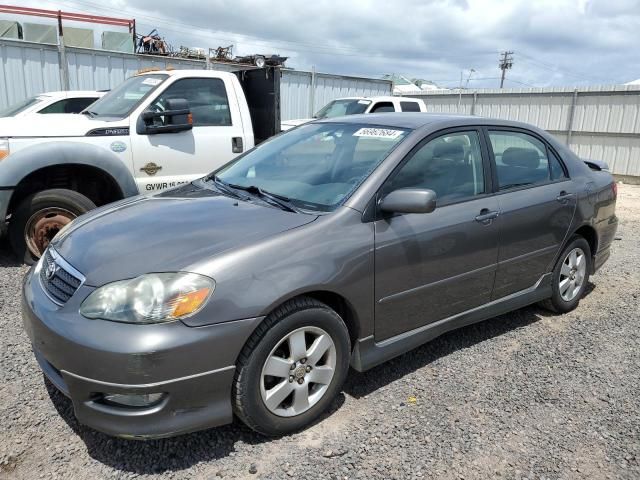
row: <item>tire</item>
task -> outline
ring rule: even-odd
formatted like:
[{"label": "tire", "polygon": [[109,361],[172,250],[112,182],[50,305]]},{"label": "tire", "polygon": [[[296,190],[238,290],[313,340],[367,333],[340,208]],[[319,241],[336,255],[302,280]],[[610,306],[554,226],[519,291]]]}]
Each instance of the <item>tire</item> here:
[{"label": "tire", "polygon": [[[315,421],[330,405],[341,389],[349,368],[351,349],[349,332],[342,318],[333,310],[326,305],[309,297],[301,297],[285,303],[265,318],[248,340],[239,356],[233,385],[232,400],[235,414],[248,426],[263,435],[278,436],[298,431]],[[293,351],[292,342],[299,338],[302,330],[308,359]],[[278,376],[269,376],[267,359],[278,357]],[[292,392],[276,404],[270,395],[278,389]],[[313,346],[329,345],[325,333],[333,343],[333,350],[329,347],[320,359],[315,358],[323,348],[313,351]],[[308,395],[308,407],[297,399],[305,399],[304,390]],[[331,368],[334,364],[332,376],[328,376]],[[267,398],[271,398],[270,408],[267,404]],[[314,383],[315,378],[322,383]]]},{"label": "tire", "polygon": [[[566,313],[576,308],[585,290],[588,283],[592,265],[591,249],[587,241],[581,236],[575,235],[570,240],[559,257],[552,273],[552,296],[539,304],[545,308],[557,313]],[[584,272],[582,272],[582,263],[574,273],[570,265],[571,261],[568,257],[574,252],[581,253],[584,263]]]},{"label": "tire", "polygon": [[[12,248],[17,257],[26,263],[31,264],[38,259],[48,244],[63,225],[78,216],[97,207],[92,201],[80,193],[66,189],[51,189],[35,193],[27,197],[18,205],[17,209],[13,212],[9,226],[9,239]],[[27,234],[27,229],[31,230],[31,234]],[[32,229],[37,226],[37,233]]]}]

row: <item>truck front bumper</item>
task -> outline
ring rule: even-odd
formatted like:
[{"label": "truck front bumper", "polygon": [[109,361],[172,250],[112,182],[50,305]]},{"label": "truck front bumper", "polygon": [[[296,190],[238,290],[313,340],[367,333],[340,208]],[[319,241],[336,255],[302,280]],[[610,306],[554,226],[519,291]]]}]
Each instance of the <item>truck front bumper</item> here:
[{"label": "truck front bumper", "polygon": [[8,211],[9,202],[13,193],[13,188],[0,187],[0,237],[4,236],[7,231],[7,224],[6,219]]}]

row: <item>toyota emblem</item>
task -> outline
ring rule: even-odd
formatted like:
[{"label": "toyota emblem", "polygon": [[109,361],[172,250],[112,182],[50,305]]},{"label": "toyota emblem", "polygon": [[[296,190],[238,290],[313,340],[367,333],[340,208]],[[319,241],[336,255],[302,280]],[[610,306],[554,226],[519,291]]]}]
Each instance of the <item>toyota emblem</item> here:
[{"label": "toyota emblem", "polygon": [[45,273],[46,279],[50,280],[54,277],[57,272],[59,267],[54,263],[50,263],[47,267]]}]

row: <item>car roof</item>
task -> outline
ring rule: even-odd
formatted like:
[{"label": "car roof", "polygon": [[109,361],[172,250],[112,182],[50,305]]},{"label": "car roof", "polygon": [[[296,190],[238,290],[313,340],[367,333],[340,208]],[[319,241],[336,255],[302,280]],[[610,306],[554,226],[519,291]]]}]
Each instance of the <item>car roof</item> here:
[{"label": "car roof", "polygon": [[531,125],[515,121],[496,119],[478,116],[416,112],[386,112],[384,113],[357,114],[318,120],[315,122],[322,123],[350,123],[377,126],[404,128],[415,130],[427,126],[447,128],[447,127],[481,125],[508,126],[523,128],[538,131],[540,130]]}]

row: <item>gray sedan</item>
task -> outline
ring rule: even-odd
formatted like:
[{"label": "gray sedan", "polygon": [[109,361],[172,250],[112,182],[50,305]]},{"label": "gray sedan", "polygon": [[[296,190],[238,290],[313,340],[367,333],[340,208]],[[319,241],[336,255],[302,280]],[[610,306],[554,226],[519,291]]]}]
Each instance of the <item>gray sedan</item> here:
[{"label": "gray sedan", "polygon": [[280,435],[306,427],[324,412],[341,389],[350,366],[361,372],[426,342],[447,331],[538,302],[560,314],[576,308],[591,275],[607,260],[617,225],[615,211],[616,185],[603,163],[583,161],[548,134],[530,125],[482,118],[417,114],[368,114],[309,123],[267,141],[201,180],[149,197],[141,196],[103,207],[80,217],[60,232],[24,282],[22,316],[38,362],[48,379],[71,399],[79,422],[120,437],[143,438],[169,436],[231,422],[234,414],[252,428],[266,435]]}]

